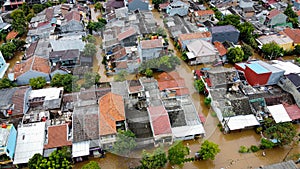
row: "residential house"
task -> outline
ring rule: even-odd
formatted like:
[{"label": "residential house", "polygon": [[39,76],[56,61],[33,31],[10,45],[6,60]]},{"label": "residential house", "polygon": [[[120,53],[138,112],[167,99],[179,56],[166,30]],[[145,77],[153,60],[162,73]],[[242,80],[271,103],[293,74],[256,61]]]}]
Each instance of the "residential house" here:
[{"label": "residential house", "polygon": [[124,1],[125,0],[109,0],[105,3],[104,7],[105,5],[105,9],[107,13],[109,13],[115,9],[121,8],[125,6]]},{"label": "residential house", "polygon": [[189,4],[186,3],[181,1],[182,0],[176,0],[169,4],[166,10],[166,13],[170,15],[171,16],[179,15],[180,16],[186,16],[188,14]]},{"label": "residential house", "polygon": [[122,46],[126,47],[131,46],[136,46],[137,42],[137,33],[134,27],[129,27],[128,29],[123,31],[119,34],[118,33],[117,38],[119,42],[121,45]]},{"label": "residential house", "polygon": [[0,52],[0,78],[1,80],[4,76],[9,66],[9,63],[6,63],[6,62],[3,56],[1,50]]},{"label": "residential house", "polygon": [[71,137],[71,131],[69,126],[67,126],[72,124],[70,123],[66,123],[68,124],[64,124],[58,125],[48,126],[47,130],[45,143],[44,146],[44,157],[49,157],[49,156],[51,153],[59,148],[72,145]]},{"label": "residential house", "polygon": [[28,48],[27,48],[23,57],[24,60],[26,60],[34,56],[37,56],[42,58],[49,59],[49,54],[52,49],[50,47],[50,42],[47,40],[40,39],[40,40],[34,42],[30,44]]},{"label": "residential house", "polygon": [[114,94],[110,92],[103,96],[99,99],[99,123],[100,129],[99,127],[100,143],[102,148],[104,149],[108,149],[112,148],[113,145],[116,140],[116,136],[118,129],[126,130],[125,113],[123,97],[120,95]]},{"label": "residential house", "polygon": [[48,22],[40,23],[39,23],[35,29],[30,29],[27,34],[26,41],[28,43],[32,43],[40,39],[44,39],[46,41],[47,41],[46,39],[49,39],[50,36],[54,34],[56,27],[56,25],[54,25],[47,21]]},{"label": "residential house", "polygon": [[168,143],[172,143],[173,138],[170,121],[169,116],[164,106],[162,105],[160,106],[149,106],[147,109],[150,120],[151,128],[153,132],[154,144],[155,146],[159,146],[161,144]]},{"label": "residential house", "polygon": [[211,42],[212,38],[211,33],[207,31],[205,32],[198,32],[194,33],[180,34],[178,37],[178,42],[181,47],[182,50],[185,50],[187,45],[192,42],[196,41],[197,40],[203,40],[209,42]]},{"label": "residential house", "polygon": [[30,158],[32,158],[35,154],[40,153],[38,154],[43,154],[43,151],[45,139],[45,134],[46,126],[45,122],[39,122],[37,123],[23,124],[22,126],[18,127],[17,138],[15,150],[15,152],[13,164],[23,164],[28,163]]},{"label": "residential house", "polygon": [[297,105],[300,106],[300,78],[299,74],[292,74],[294,73],[286,75],[286,77],[281,79],[278,84],[282,89],[291,94],[292,94]]},{"label": "residential house", "polygon": [[282,162],[278,163],[265,166],[262,166],[256,169],[284,169],[282,168],[287,169],[298,169],[298,167],[293,160],[288,160],[290,161]]},{"label": "residential house", "polygon": [[14,1],[10,0],[6,0],[3,2],[2,9],[4,11],[8,11],[18,8],[18,6],[20,6],[26,1],[24,0],[18,0]]},{"label": "residential house", "polygon": [[[293,50],[294,46],[293,44],[294,42],[291,38],[285,35],[275,34],[273,35],[269,35],[259,36],[261,37],[257,38],[257,42],[259,43],[259,48],[262,48],[263,45],[266,44],[273,42],[277,44],[285,50]],[[272,58],[274,56],[268,56]],[[275,55],[274,57],[276,57]]]},{"label": "residential house", "polygon": [[214,44],[215,49],[216,48],[219,54],[220,58],[223,63],[226,62],[227,58],[226,53],[227,55],[227,50],[221,42],[215,41]]},{"label": "residential house", "polygon": [[70,12],[64,16],[65,20],[62,22],[61,27],[61,29],[60,27],[62,33],[73,32],[80,32],[84,30],[84,27],[81,21],[81,16],[79,12],[77,11],[72,11]]},{"label": "residential house", "polygon": [[272,28],[276,26],[286,24],[287,18],[288,18],[285,14],[280,11],[276,9],[272,9],[274,10],[271,10],[267,16],[265,23],[265,25],[266,25]]},{"label": "residential house", "polygon": [[293,40],[293,46],[300,45],[300,29],[296,29],[286,28],[281,32],[280,33],[280,34],[288,36],[289,38]]},{"label": "residential house", "polygon": [[127,6],[129,11],[137,11],[135,10],[144,11],[149,11],[149,5],[148,1],[140,0],[129,0]]},{"label": "residential house", "polygon": [[25,61],[22,62],[15,65],[13,69],[13,72],[9,74],[9,78],[13,81],[17,81],[15,82],[19,85],[25,85],[29,84],[29,80],[32,78],[43,77],[47,80],[45,81],[50,81],[50,77],[49,75],[51,70],[48,61],[48,59],[46,59],[36,56],[34,56]]},{"label": "residential house", "polygon": [[140,58],[142,62],[145,61],[152,59],[157,58],[162,55],[161,54],[161,53],[164,49],[163,43],[163,39],[158,38],[160,39],[146,40],[141,40],[138,47],[140,55]]},{"label": "residential house", "polygon": [[53,66],[57,66],[55,65],[60,64],[61,67],[69,68],[73,68],[77,65],[80,65],[80,53],[78,49],[72,49],[68,50],[56,51],[50,52],[49,59],[52,67]]},{"label": "residential house", "polygon": [[294,7],[296,10],[300,10],[300,1],[298,0],[293,0],[292,2]]},{"label": "residential house", "polygon": [[218,41],[222,43],[226,41],[231,42],[235,44],[238,42],[240,32],[233,26],[231,25],[226,25],[224,26],[215,26],[210,28],[210,31],[212,35],[212,42]]},{"label": "residential house", "polygon": [[193,65],[203,63],[211,63],[215,61],[218,57],[218,52],[211,43],[208,42],[203,40],[197,40],[193,42],[188,44],[187,47],[188,51],[187,56],[189,60],[189,64]]},{"label": "residential house", "polygon": [[17,88],[12,88],[4,89],[0,90],[0,95],[4,97],[0,98],[0,110],[1,114],[0,117],[3,118],[18,119],[22,117],[28,111],[29,107],[27,99],[28,93],[29,93],[31,89],[28,87],[15,87]]},{"label": "residential house", "polygon": [[210,21],[214,19],[214,11],[212,10],[196,10],[198,11],[194,11],[192,15],[193,15],[194,22],[195,21],[198,25],[198,23],[202,23],[206,21]]},{"label": "residential house", "polygon": [[51,40],[50,43],[53,50],[54,51],[60,51],[65,50],[78,49],[81,53],[84,49],[85,43],[81,40],[71,40],[73,41],[67,40]]},{"label": "residential house", "polygon": [[5,164],[7,164],[13,162],[14,157],[15,153],[16,142],[17,138],[17,132],[14,126],[15,125],[3,123],[1,127],[0,125],[0,144],[0,153],[1,151],[0,158],[0,163],[4,168]]},{"label": "residential house", "polygon": [[242,16],[246,18],[248,18],[252,17],[255,13],[255,11],[253,7],[254,6],[254,2],[250,0],[242,0],[239,2],[239,6],[242,10]]}]

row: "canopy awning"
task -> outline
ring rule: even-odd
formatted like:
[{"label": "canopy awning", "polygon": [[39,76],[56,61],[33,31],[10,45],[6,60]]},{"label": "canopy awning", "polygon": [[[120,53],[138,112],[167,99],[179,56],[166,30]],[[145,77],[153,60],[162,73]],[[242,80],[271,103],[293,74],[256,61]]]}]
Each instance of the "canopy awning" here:
[{"label": "canopy awning", "polygon": [[278,105],[268,106],[267,107],[276,123],[285,122],[292,121],[283,105],[281,104]]},{"label": "canopy awning", "polygon": [[230,130],[234,130],[243,129],[247,127],[249,127],[256,126],[260,124],[256,118],[253,114],[249,114],[251,115],[242,115],[230,117],[226,117],[225,120],[226,122],[227,120],[227,125]]},{"label": "canopy awning", "polygon": [[176,138],[180,138],[182,137],[198,135],[205,134],[205,131],[201,123],[200,125],[188,126],[184,126],[171,128],[173,134]]},{"label": "canopy awning", "polygon": [[72,155],[73,159],[75,157],[79,157],[89,155],[89,146],[90,142],[88,141],[82,141],[84,142],[73,143],[72,148]]}]

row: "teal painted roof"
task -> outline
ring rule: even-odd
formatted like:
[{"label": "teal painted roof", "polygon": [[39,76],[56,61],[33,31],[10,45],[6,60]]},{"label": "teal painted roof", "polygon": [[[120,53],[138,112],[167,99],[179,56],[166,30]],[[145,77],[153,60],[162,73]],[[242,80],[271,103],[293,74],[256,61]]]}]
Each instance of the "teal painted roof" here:
[{"label": "teal painted roof", "polygon": [[248,67],[258,74],[261,74],[271,72],[259,64],[257,63],[252,63],[250,64],[245,65]]}]

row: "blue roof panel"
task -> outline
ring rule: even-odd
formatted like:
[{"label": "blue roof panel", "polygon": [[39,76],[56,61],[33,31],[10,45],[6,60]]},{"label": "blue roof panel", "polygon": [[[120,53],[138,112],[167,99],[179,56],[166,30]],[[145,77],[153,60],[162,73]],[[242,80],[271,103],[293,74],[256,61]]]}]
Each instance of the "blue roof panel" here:
[{"label": "blue roof panel", "polygon": [[271,72],[259,64],[257,63],[250,63],[252,64],[247,64],[247,68],[248,67],[258,74],[261,74]]}]

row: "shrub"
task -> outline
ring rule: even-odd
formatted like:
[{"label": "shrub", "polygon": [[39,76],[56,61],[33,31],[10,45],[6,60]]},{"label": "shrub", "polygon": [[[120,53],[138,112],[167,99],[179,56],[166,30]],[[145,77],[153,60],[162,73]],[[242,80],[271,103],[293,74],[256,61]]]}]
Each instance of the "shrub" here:
[{"label": "shrub", "polygon": [[207,106],[209,106],[211,102],[211,98],[210,97],[206,97],[204,101],[204,104]]},{"label": "shrub", "polygon": [[274,147],[276,145],[271,141],[267,139],[263,138],[262,137],[261,142],[260,149],[269,149]]},{"label": "shrub", "polygon": [[256,152],[259,151],[259,147],[254,145],[253,144],[250,148],[250,149],[252,152]]},{"label": "shrub", "polygon": [[250,151],[250,149],[245,146],[240,146],[239,153],[249,153]]}]

